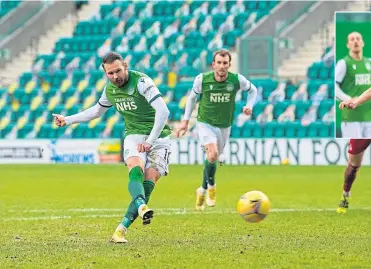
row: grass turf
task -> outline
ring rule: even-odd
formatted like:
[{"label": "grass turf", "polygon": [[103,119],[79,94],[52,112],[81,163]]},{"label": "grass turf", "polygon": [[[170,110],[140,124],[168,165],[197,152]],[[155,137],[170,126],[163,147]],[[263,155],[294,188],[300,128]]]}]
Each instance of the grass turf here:
[{"label": "grass turf", "polygon": [[[370,211],[371,182],[367,178],[371,168],[362,166],[355,183],[349,213],[341,217],[334,212],[341,194],[344,167],[252,166],[225,166],[217,169],[217,206],[200,213],[193,210],[196,188],[201,184],[202,166],[172,166],[170,176],[161,179],[152,196],[150,204],[155,210],[155,218],[150,226],[143,226],[139,220],[131,227],[127,236],[129,244],[115,245],[107,242],[120,221],[130,200],[127,190],[127,168],[119,165],[48,165],[8,166],[4,164],[1,168],[0,191],[0,268],[229,268],[233,266],[237,268],[371,268],[370,241],[371,224]],[[246,224],[235,211],[236,202],[243,193],[255,189],[263,191],[271,200],[272,211],[264,221],[258,224]]]}]

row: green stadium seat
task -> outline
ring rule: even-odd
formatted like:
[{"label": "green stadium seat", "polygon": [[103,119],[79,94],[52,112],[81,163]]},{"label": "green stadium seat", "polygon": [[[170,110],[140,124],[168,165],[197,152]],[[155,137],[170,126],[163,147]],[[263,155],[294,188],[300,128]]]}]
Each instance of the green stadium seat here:
[{"label": "green stadium seat", "polygon": [[326,67],[322,67],[320,70],[319,75],[319,79],[324,80],[326,80],[330,78],[330,72],[329,68]]},{"label": "green stadium seat", "polygon": [[234,138],[239,138],[241,137],[241,133],[242,129],[239,127],[235,125],[232,125],[231,130],[231,137]]},{"label": "green stadium seat", "polygon": [[215,14],[213,17],[213,22],[212,20],[213,28],[216,29],[220,29],[218,28],[222,25],[221,24],[225,22],[228,15],[229,14]]},{"label": "green stadium seat", "polygon": [[0,130],[0,138],[5,138],[6,136],[6,134],[7,136],[14,127],[16,125],[11,123],[7,125],[4,129]]},{"label": "green stadium seat", "polygon": [[307,133],[308,133],[308,128],[309,127],[300,125],[300,127],[297,132],[297,137],[300,138],[307,138],[309,137]]},{"label": "green stadium seat", "polygon": [[123,136],[124,130],[124,126],[126,126],[122,123],[118,124],[116,124],[113,128],[111,137],[114,138],[121,138]]},{"label": "green stadium seat", "polygon": [[85,132],[88,128],[88,124],[86,123],[79,123],[79,125],[72,131],[73,137],[77,138],[81,138],[85,137]]},{"label": "green stadium seat", "polygon": [[293,122],[287,122],[283,124],[282,125],[285,130],[285,137],[288,138],[296,138],[298,137],[298,133],[301,126],[301,125],[300,121],[295,121]]},{"label": "green stadium seat", "polygon": [[34,126],[33,124],[26,124],[22,129],[18,130],[17,137],[18,138],[23,139],[21,138],[26,138],[27,135],[33,130]]},{"label": "green stadium seat", "polygon": [[[252,118],[255,119],[256,119],[258,115],[262,113],[268,103],[267,101],[261,101],[257,103],[256,103],[254,107],[253,112]],[[245,100],[246,100],[246,98],[242,99]]]},{"label": "green stadium seat", "polygon": [[[96,58],[96,71],[90,71],[89,86],[80,93],[78,103],[67,111],[65,109],[65,104],[68,99],[77,92],[77,87],[79,83],[85,76],[81,69],[83,64],[96,54],[98,49],[110,35],[110,32],[121,20],[107,17],[115,7],[120,7],[123,13],[129,5],[133,4],[135,9],[135,15],[128,20],[124,30],[128,29],[138,18],[139,13],[148,3],[143,1],[137,2],[123,1],[100,6],[101,20],[80,21],[75,28],[73,37],[61,38],[55,45],[54,53],[49,55],[38,55],[34,62],[44,59],[43,70],[38,75],[51,84],[49,89],[44,94],[44,104],[29,113],[31,123],[45,111],[49,100],[55,95],[66,77],[65,66],[78,55],[81,59],[79,68],[73,72],[71,87],[62,94],[61,102],[51,111],[57,113],[73,114],[78,112],[87,98],[96,86],[97,81],[104,77],[104,73],[98,69],[101,61],[100,57]],[[173,89],[163,84],[158,86],[164,96],[169,90],[174,91],[172,102],[168,104],[171,120],[180,120],[183,112],[179,107],[179,101],[192,87],[192,81],[182,82],[183,78],[193,78],[201,72],[193,68],[192,64],[199,56],[216,33],[216,29],[223,23],[228,16],[228,12],[224,14],[216,14],[212,15],[214,30],[203,36],[197,31],[188,34],[185,43],[185,49],[172,55],[166,49],[156,54],[151,54],[151,68],[163,54],[169,55],[169,69],[162,70],[165,77],[172,64],[184,53],[188,53],[188,67],[183,69],[177,74],[179,81]],[[255,1],[251,2],[245,1],[246,12],[235,16],[235,30],[227,33],[223,36],[225,47],[234,47],[236,39],[241,36],[243,24],[252,12],[257,12],[258,19],[268,14],[269,10],[276,5],[278,1]],[[154,3],[153,9],[154,13],[150,18],[141,19],[142,33],[156,21],[160,22],[162,31],[169,25],[176,20],[175,12],[183,3],[179,1],[162,1]],[[19,98],[22,106],[19,110],[11,115],[12,119],[16,119],[23,115],[30,103],[41,90],[40,81],[30,94],[24,94],[24,88],[33,76],[29,71],[19,78],[19,88],[14,92],[14,96]],[[117,112],[113,109],[109,109],[102,117],[102,122],[90,130],[87,124],[81,124],[72,131],[72,138],[99,138],[106,125],[106,120]],[[256,105],[253,111],[253,119],[257,117],[268,103],[266,99],[273,90],[277,87],[278,81],[270,79],[258,79],[254,85],[263,87],[263,100]],[[263,137],[263,129],[255,121],[251,120],[241,128],[234,125],[232,129],[232,137],[241,137]],[[64,129],[51,129],[52,116],[48,114],[48,122],[39,132],[38,137],[49,138],[61,137],[64,133]],[[47,71],[59,51],[64,51],[64,57],[61,62],[61,70],[52,75]],[[272,127],[272,136],[282,137],[289,133],[287,126],[273,122]],[[149,51],[131,52],[132,58],[130,65],[134,67]],[[122,119],[119,124],[115,124],[111,136],[120,138],[124,124]],[[240,114],[248,93],[243,93],[243,100],[235,104],[235,115]],[[177,37],[182,33],[180,31],[165,40],[166,47],[175,42]],[[158,72],[152,68],[142,71],[153,78],[158,77]],[[181,22],[179,29],[193,17],[193,15],[179,17]],[[116,48],[121,41],[122,35],[114,38],[111,48]],[[142,35],[138,35],[129,44],[131,50],[136,45]],[[25,136],[31,126],[26,126],[19,131],[19,137]],[[203,1],[193,1],[190,5],[192,11],[201,5]],[[294,85],[287,87],[287,97],[291,97],[295,89]],[[316,79],[322,70],[329,69],[317,63]],[[281,110],[291,102],[286,101],[277,105],[276,111]],[[157,35],[147,39],[148,48],[156,41]],[[207,51],[207,65],[212,63],[212,51]],[[209,7],[209,12],[217,5],[219,1],[211,1]],[[198,20],[198,27],[203,22],[206,16],[202,15]],[[226,2],[229,11],[236,1]],[[101,93],[96,91],[96,100],[100,97]],[[6,111],[2,108],[0,115],[5,115]],[[326,80],[332,75],[328,72]],[[325,111],[325,102],[321,107]],[[121,53],[124,57],[129,53]],[[290,131],[292,136],[294,131]]]},{"label": "green stadium seat", "polygon": [[294,104],[296,107],[295,114],[297,119],[301,119],[305,113],[309,108],[312,104],[312,102],[310,101],[295,101],[291,104]]},{"label": "green stadium seat", "polygon": [[324,125],[323,122],[319,121],[314,121],[316,122],[311,123],[308,128],[308,137],[318,137],[319,135],[319,131],[320,133],[321,127],[322,129]]},{"label": "green stadium seat", "polygon": [[246,121],[242,128],[242,136],[243,138],[247,138],[254,137],[254,130],[259,129],[260,129],[260,126],[254,121]]},{"label": "green stadium seat", "polygon": [[274,112],[274,118],[278,118],[286,109],[289,105],[290,105],[291,101],[284,101],[282,102],[278,102],[274,107],[273,114]]},{"label": "green stadium seat", "polygon": [[[250,12],[244,12],[246,13],[241,13],[236,16],[234,20],[235,26],[236,29],[243,30],[243,26],[246,21],[250,15]],[[214,28],[215,30],[215,27]]]},{"label": "green stadium seat", "polygon": [[262,126],[263,130],[263,137],[266,138],[270,138],[274,137],[274,128],[276,127],[277,123],[278,122],[270,122],[266,123]]},{"label": "green stadium seat", "polygon": [[257,2],[259,1],[245,1],[244,4],[245,4],[245,8],[248,10],[256,10],[257,8]]},{"label": "green stadium seat", "polygon": [[286,89],[286,97],[287,99],[291,99],[293,95],[296,91],[299,88],[292,84],[289,84]]}]

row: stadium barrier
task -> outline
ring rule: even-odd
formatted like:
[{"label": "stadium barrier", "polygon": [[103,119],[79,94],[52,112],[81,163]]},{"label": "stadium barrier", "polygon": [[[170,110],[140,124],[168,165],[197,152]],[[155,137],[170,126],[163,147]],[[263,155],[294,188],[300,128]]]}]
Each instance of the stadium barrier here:
[{"label": "stadium barrier", "polygon": [[[343,165],[347,164],[347,160],[348,140],[338,139],[231,139],[227,144],[224,152],[226,164],[241,165],[273,165],[288,164],[295,165]],[[121,162],[122,150],[122,143],[119,139],[109,140],[96,139],[72,140],[44,140],[14,140],[0,141],[0,163],[24,164],[53,163],[77,163],[81,164],[116,163]],[[198,140],[190,139],[174,139],[172,145],[172,152],[170,156],[170,163],[175,164],[202,164],[204,159],[204,152]],[[364,165],[371,165],[371,148],[365,152]]]}]

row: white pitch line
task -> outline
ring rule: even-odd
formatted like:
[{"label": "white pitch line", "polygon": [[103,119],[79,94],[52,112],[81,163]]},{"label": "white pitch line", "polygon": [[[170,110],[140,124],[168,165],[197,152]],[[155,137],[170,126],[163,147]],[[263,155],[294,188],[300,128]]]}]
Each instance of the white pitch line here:
[{"label": "white pitch line", "polygon": [[[103,211],[108,212],[122,212],[126,210],[126,208],[72,208],[68,209],[38,209],[18,210],[9,210],[6,212],[13,213],[39,213],[58,212],[99,212]],[[156,208],[156,211],[173,211],[186,210],[190,210],[192,209],[182,208]]]},{"label": "white pitch line", "polygon": [[[40,213],[63,212],[124,212],[127,208],[71,208],[69,209],[40,209],[18,210],[8,210],[7,213]],[[310,212],[331,211],[336,210],[335,208],[274,208],[269,211],[272,212],[305,212],[309,211]],[[182,211],[189,212],[196,211],[192,208],[153,208],[157,212],[177,212]],[[224,211],[231,211],[235,212],[237,210],[229,208],[224,209],[220,210],[209,209],[216,213],[224,213]],[[351,208],[357,210],[371,210],[371,207],[364,207],[360,208]]]},{"label": "white pitch line", "polygon": [[[200,212],[193,209],[181,208],[161,208],[159,209],[155,209],[155,215],[177,215],[214,214],[237,214],[236,209],[225,209],[221,210],[213,209]],[[44,220],[71,219],[74,218],[111,218],[122,217],[122,214],[94,214],[92,215],[83,215],[71,216],[67,215],[55,216],[45,216],[23,217],[16,217],[4,218],[3,221],[21,221]],[[278,208],[274,209],[271,209],[270,212],[317,212],[330,211],[335,212],[335,208],[302,208],[298,209],[284,208]],[[371,210],[370,206],[365,208],[351,208],[354,210]],[[105,209],[100,211],[109,211],[113,212],[119,209],[109,209]],[[93,210],[85,210],[84,212],[90,212]],[[46,212],[51,212],[50,210]]]}]

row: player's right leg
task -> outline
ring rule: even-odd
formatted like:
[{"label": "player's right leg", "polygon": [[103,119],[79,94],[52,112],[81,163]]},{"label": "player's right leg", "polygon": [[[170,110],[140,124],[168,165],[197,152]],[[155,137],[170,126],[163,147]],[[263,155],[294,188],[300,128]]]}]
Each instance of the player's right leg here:
[{"label": "player's right leg", "polygon": [[342,138],[354,139],[358,139],[363,138],[362,131],[362,127],[360,122],[342,122],[341,124]]},{"label": "player's right leg", "polygon": [[[196,191],[196,210],[203,210],[205,206],[206,196],[206,191],[209,189],[215,193],[215,177],[216,169],[218,158],[218,129],[205,123],[198,122],[198,136],[200,140],[201,144],[204,148],[206,155],[205,165],[203,173],[203,179],[202,184]],[[212,206],[216,203],[209,205]]]},{"label": "player's right leg", "polygon": [[128,189],[131,196],[132,200],[124,217],[121,223],[117,228],[111,240],[116,243],[124,243],[128,241],[125,238],[125,234],[130,225],[131,225],[138,215],[146,222],[153,217],[153,210],[147,207],[147,203],[145,197],[145,193],[143,184],[144,180],[144,165],[146,161],[146,153],[139,153],[137,149],[137,144],[145,140],[145,136],[141,135],[130,135],[125,138],[124,145],[124,160],[129,170],[129,176]]},{"label": "player's right leg", "polygon": [[349,161],[348,166],[345,171],[344,176],[343,193],[338,207],[337,212],[342,214],[347,212],[349,205],[351,187],[356,178],[358,169],[359,169],[362,163],[363,155],[365,150],[371,142],[371,140],[365,139],[350,139],[348,154],[349,152]]}]

